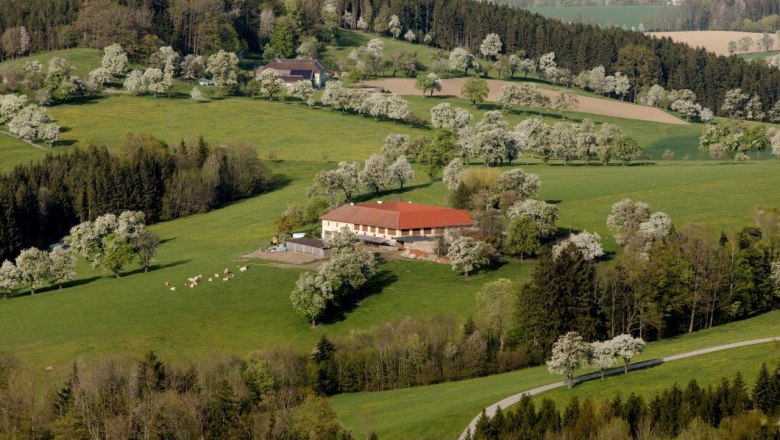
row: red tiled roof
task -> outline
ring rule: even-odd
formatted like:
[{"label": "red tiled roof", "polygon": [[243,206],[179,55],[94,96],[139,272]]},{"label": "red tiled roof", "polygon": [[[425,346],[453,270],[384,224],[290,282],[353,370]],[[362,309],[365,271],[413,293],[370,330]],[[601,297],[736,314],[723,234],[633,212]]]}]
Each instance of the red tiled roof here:
[{"label": "red tiled roof", "polygon": [[468,212],[451,208],[418,204],[409,202],[394,201],[390,202],[347,204],[341,206],[320,217],[324,220],[394,229],[411,229],[445,227],[462,226],[468,226],[473,225],[473,221]]}]

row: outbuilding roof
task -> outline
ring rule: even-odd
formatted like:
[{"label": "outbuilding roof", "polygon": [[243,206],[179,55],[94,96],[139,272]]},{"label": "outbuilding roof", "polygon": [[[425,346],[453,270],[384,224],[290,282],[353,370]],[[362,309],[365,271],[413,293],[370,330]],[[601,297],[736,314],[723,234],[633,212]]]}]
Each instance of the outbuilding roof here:
[{"label": "outbuilding roof", "polygon": [[445,207],[419,204],[401,201],[381,202],[373,203],[345,204],[321,216],[322,220],[394,229],[412,229],[446,227],[469,226],[473,225],[473,220],[467,211]]},{"label": "outbuilding roof", "polygon": [[298,238],[288,239],[286,243],[292,243],[311,247],[321,249],[327,249],[328,247],[323,240],[316,239],[303,237],[304,238]]},{"label": "outbuilding roof", "polygon": [[277,59],[270,62],[266,65],[260,68],[259,71],[270,69],[277,71],[280,76],[288,80],[312,79],[314,73],[321,73],[326,70],[323,65],[317,60],[311,59]]}]

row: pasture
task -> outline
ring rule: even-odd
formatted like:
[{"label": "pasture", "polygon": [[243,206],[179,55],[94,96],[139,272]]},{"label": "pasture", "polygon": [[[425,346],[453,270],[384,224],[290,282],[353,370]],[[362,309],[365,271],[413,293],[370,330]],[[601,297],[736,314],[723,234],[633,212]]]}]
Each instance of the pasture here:
[{"label": "pasture", "polygon": [[[560,376],[550,374],[545,365],[481,378],[414,388],[370,393],[340,394],[329,399],[344,424],[360,436],[375,430],[380,438],[393,439],[423,438],[428,439],[452,439],[457,437],[476,414],[484,407],[514,393],[561,380]],[[672,385],[677,370],[677,381],[683,386],[695,375],[699,379],[697,369],[700,362],[707,371],[713,382],[740,369],[752,381],[762,361],[777,361],[778,351],[775,346],[764,345],[724,351],[671,363],[642,371],[634,371],[625,376],[616,376],[601,382],[597,381],[577,386],[571,393],[616,382],[613,389],[619,389],[622,380],[625,387],[644,381],[643,392],[651,394],[656,379],[655,372],[659,372],[659,380],[673,379],[669,382],[665,381],[660,386]],[[756,318],[649,344],[646,350],[637,360],[644,360],[736,341],[780,335],[780,312],[774,312]],[[604,392],[603,397],[610,397],[614,394],[610,390]],[[559,393],[568,394],[569,390],[560,390]],[[555,400],[565,402],[562,397]]]},{"label": "pasture", "polygon": [[546,17],[559,19],[568,22],[577,22],[597,24],[604,27],[611,27],[638,28],[642,23],[646,28],[666,6],[658,5],[634,5],[628,6],[616,5],[608,6],[566,6],[532,7],[526,8],[531,12],[537,13]]}]

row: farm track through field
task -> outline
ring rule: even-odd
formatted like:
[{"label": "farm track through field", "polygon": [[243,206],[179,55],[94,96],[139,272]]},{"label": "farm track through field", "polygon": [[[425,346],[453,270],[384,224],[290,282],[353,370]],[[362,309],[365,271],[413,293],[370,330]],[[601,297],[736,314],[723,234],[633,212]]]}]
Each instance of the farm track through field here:
[{"label": "farm track through field", "polygon": [[[684,125],[689,123],[657,108],[644,106],[628,102],[605,98],[577,95],[578,105],[573,109],[577,112],[638,120]],[[363,82],[366,86],[382,88],[394,93],[405,95],[421,95],[420,91],[414,87],[416,79],[408,78],[387,78]],[[433,96],[454,96],[461,97],[461,90],[467,78],[442,79],[442,90]],[[492,79],[487,79],[489,90],[488,101],[496,101],[501,88],[507,81]],[[553,101],[559,92],[555,90],[545,88],[540,86],[538,90]]]},{"label": "farm track through field", "polygon": [[[715,346],[664,357],[643,361],[629,366],[628,370],[632,371],[658,365],[669,362],[715,352],[765,343],[780,341],[780,336],[749,340]],[[537,387],[514,394],[499,401],[485,408],[485,413],[490,417],[494,416],[499,407],[505,409],[519,402],[525,396],[534,396],[554,389],[567,386],[566,380],[557,382]],[[594,372],[573,378],[574,385],[584,382],[599,378],[602,376],[601,372]],[[464,440],[467,436],[467,432],[473,432],[481,415],[481,413],[475,416],[461,435],[458,440]],[[604,371],[604,376],[620,374],[624,372],[624,367],[619,367]]]}]

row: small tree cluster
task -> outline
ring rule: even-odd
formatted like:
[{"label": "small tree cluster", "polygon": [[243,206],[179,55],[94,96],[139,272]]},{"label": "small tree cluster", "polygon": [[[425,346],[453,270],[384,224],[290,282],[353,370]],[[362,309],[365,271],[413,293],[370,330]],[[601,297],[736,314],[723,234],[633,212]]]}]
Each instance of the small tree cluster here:
[{"label": "small tree cluster", "polygon": [[710,126],[705,129],[699,140],[699,150],[707,154],[712,158],[717,160],[725,158],[736,160],[741,157],[746,157],[749,152],[758,154],[768,149],[773,149],[776,142],[776,132],[768,131],[765,126],[757,125],[749,128],[738,125],[719,124]]},{"label": "small tree cluster", "polygon": [[410,114],[407,100],[398,95],[379,93],[370,93],[343,87],[339,80],[327,83],[321,99],[322,104],[337,110],[348,111],[369,116],[375,119],[384,118],[395,121],[405,121]]},{"label": "small tree cluster", "polygon": [[629,334],[621,334],[607,341],[601,342],[588,343],[576,332],[569,332],[564,335],[560,336],[553,346],[551,358],[546,362],[551,373],[565,375],[568,387],[572,388],[574,381],[574,371],[588,364],[598,367],[603,375],[605,369],[610,367],[614,363],[615,357],[624,360],[624,372],[627,373],[631,359],[641,353],[646,345],[643,339],[634,337]]},{"label": "small tree cluster", "polygon": [[73,250],[91,262],[93,266],[102,268],[112,273],[118,279],[122,270],[137,255],[146,272],[155,255],[159,240],[152,232],[146,230],[145,223],[145,216],[142,212],[134,211],[124,211],[119,216],[108,214],[98,217],[93,221],[83,222],[71,228],[70,233],[66,240]]},{"label": "small tree cluster", "polygon": [[642,202],[636,202],[627,198],[613,204],[610,214],[607,219],[607,225],[613,232],[616,243],[625,249],[637,252],[645,258],[647,258],[650,247],[654,242],[665,240],[670,234],[673,226],[670,218],[666,213],[658,211],[651,214],[649,204]]},{"label": "small tree cluster", "polygon": [[702,107],[700,104],[696,103],[697,97],[695,93],[688,89],[674,90],[674,89],[667,91],[662,86],[655,84],[640,96],[640,102],[644,105],[672,110],[681,114],[688,120],[694,121],[705,122],[712,120],[714,116],[711,110]]},{"label": "small tree cluster", "polygon": [[589,70],[583,71],[573,79],[574,84],[583,89],[592,91],[596,93],[608,96],[614,96],[620,99],[624,99],[628,95],[631,85],[628,77],[620,72],[615,72],[614,75],[607,75],[604,66],[599,66]]},{"label": "small tree cluster", "polygon": [[4,124],[10,133],[20,139],[30,142],[43,142],[49,145],[51,149],[60,138],[60,128],[52,119],[46,109],[34,104],[27,104],[27,97],[10,94],[8,95],[0,95],[0,125]]},{"label": "small tree cluster", "polygon": [[349,228],[345,228],[328,240],[327,244],[331,250],[330,259],[315,272],[305,272],[298,278],[295,288],[290,296],[293,307],[310,321],[313,327],[318,321],[328,309],[332,309],[342,305],[345,301],[359,292],[361,288],[373,278],[377,272],[376,259],[372,253],[363,249],[361,244],[356,235]]},{"label": "small tree cluster", "polygon": [[35,294],[36,289],[40,289],[48,284],[55,284],[62,288],[63,283],[74,279],[76,275],[75,270],[75,259],[68,250],[60,246],[56,246],[52,251],[48,252],[35,248],[30,248],[22,250],[13,263],[6,259],[0,267],[0,289],[3,293],[5,300],[14,290],[24,287],[28,287],[31,294]]}]

